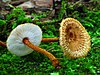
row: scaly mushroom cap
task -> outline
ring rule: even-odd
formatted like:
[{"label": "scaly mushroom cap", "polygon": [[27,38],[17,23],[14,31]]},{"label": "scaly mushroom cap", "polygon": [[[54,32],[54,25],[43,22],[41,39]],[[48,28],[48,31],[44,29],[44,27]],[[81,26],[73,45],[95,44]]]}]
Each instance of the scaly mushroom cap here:
[{"label": "scaly mushroom cap", "polygon": [[64,52],[64,55],[68,56],[70,58],[78,58],[86,56],[88,52],[90,49],[90,37],[86,30],[85,29],[81,24],[80,22],[72,18],[68,18],[64,19],[61,23],[60,32],[60,44]]},{"label": "scaly mushroom cap", "polygon": [[31,23],[26,23],[24,24],[18,25],[11,33],[7,40],[7,47],[9,51],[13,54],[17,55],[18,56],[23,56],[31,53],[33,50],[24,44],[23,41],[24,38],[28,38],[30,40],[28,41],[32,41],[30,42],[37,46],[39,45],[42,39],[42,32],[39,26],[35,25]]}]

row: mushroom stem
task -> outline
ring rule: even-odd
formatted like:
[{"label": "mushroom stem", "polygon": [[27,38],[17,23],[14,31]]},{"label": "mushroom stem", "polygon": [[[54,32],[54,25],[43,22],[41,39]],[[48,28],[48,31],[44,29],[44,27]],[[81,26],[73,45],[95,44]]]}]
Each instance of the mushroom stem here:
[{"label": "mushroom stem", "polygon": [[5,47],[6,47],[6,44],[4,42],[0,41],[0,46]]},{"label": "mushroom stem", "polygon": [[59,41],[59,38],[43,38],[41,42],[55,42]]},{"label": "mushroom stem", "polygon": [[38,47],[39,46],[36,46],[30,42],[28,38],[24,38],[23,41],[23,43],[32,49],[36,51],[45,55],[50,59],[52,63],[55,68],[59,69],[60,67],[59,60],[58,62],[57,58],[47,51],[43,49]]}]

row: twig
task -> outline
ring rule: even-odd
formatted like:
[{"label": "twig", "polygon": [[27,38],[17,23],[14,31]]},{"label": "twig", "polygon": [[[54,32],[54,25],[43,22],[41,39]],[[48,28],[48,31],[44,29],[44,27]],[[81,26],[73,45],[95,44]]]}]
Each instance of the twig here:
[{"label": "twig", "polygon": [[97,49],[100,48],[100,46],[96,46],[98,47],[93,47],[93,49]]},{"label": "twig", "polygon": [[15,5],[15,6],[25,2],[28,0],[19,0],[17,1],[10,2],[11,5]]},{"label": "twig", "polygon": [[51,24],[55,23],[59,23],[60,21],[61,20],[56,20],[50,21],[52,20],[48,21],[42,22],[39,20],[35,20],[31,22],[39,25]]},{"label": "twig", "polygon": [[0,41],[0,46],[5,47],[6,47],[6,44],[4,42]]}]

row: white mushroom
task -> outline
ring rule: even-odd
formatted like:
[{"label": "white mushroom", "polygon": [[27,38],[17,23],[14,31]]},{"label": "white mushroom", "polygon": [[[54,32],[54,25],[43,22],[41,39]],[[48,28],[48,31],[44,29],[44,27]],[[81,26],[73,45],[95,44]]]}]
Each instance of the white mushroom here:
[{"label": "white mushroom", "polygon": [[13,54],[14,54],[18,56],[22,56],[26,55],[30,53],[34,50],[47,56],[51,61],[54,67],[58,69],[60,68],[59,62],[56,57],[55,58],[52,54],[45,50],[37,46],[40,44],[40,43],[42,39],[42,32],[40,28],[36,25],[29,23],[24,23],[26,24],[22,24],[16,27],[11,33],[7,40],[7,47],[9,51]]},{"label": "white mushroom", "polygon": [[37,46],[39,46],[40,43],[42,39],[42,32],[40,28],[39,27],[39,26],[29,23],[25,23],[25,24],[18,25],[11,33],[7,40],[7,47],[9,51],[13,54],[17,55],[18,56],[23,56],[31,53],[32,51],[33,53],[33,50],[25,45],[23,42],[24,37],[25,38],[28,38],[31,42],[33,44]]}]

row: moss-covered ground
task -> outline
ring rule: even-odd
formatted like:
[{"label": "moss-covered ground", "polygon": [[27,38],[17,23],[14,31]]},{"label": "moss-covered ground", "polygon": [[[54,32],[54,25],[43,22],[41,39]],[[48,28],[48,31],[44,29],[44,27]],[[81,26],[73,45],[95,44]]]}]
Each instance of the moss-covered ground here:
[{"label": "moss-covered ground", "polygon": [[[40,22],[39,19],[47,16],[47,14],[46,12],[38,14],[34,13],[30,14],[35,17],[33,19],[38,21],[36,21],[34,23],[40,26],[43,32],[43,37],[47,38],[54,37],[59,37],[59,31],[60,23],[63,18],[71,17],[76,19],[79,20],[86,29],[91,37],[91,49],[86,57],[82,58],[74,59],[69,59],[64,56],[62,51],[59,45],[59,42],[43,43],[40,44],[40,47],[50,52],[55,56],[57,57],[60,62],[61,66],[61,69],[58,70],[53,67],[52,64],[48,58],[42,54],[38,53],[34,51],[34,52],[28,55],[21,57],[16,56],[10,53],[7,49],[0,46],[0,75],[38,75],[95,75],[100,74],[100,9],[97,7],[100,7],[100,6],[96,5],[97,6],[93,5],[90,4],[89,6],[84,4],[78,3],[80,4],[76,3],[75,5],[71,4],[67,4],[61,3],[63,4],[61,9],[57,17],[51,19],[44,22]],[[33,20],[25,17],[25,13],[26,14],[23,10],[18,8],[14,8],[9,15],[8,13],[5,20],[0,19],[0,40],[6,42],[6,40],[12,29],[13,29],[18,25],[22,23],[28,22],[32,22]]]}]

